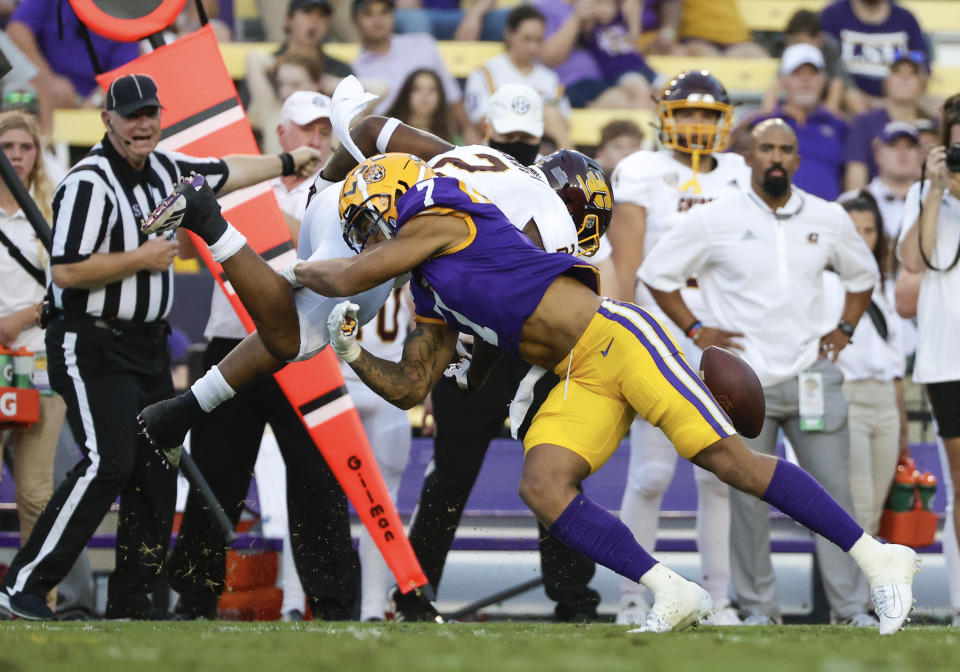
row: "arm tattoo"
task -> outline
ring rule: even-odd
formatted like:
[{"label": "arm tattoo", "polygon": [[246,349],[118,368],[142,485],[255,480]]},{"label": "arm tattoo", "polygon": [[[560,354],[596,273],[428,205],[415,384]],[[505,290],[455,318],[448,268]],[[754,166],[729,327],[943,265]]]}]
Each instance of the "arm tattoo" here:
[{"label": "arm tattoo", "polygon": [[384,399],[400,407],[412,406],[422,401],[439,378],[451,358],[446,336],[448,329],[444,326],[419,324],[406,338],[401,362],[394,362],[376,357],[365,350],[350,365],[364,383]]}]

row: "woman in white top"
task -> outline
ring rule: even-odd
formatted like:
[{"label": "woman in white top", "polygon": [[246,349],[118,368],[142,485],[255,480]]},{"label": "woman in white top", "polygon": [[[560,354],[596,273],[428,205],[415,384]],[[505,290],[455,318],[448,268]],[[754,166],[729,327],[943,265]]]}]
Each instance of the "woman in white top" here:
[{"label": "woman in white top", "polygon": [[[37,374],[34,383],[41,391],[39,421],[29,428],[10,430],[1,443],[13,451],[15,497],[20,523],[20,544],[25,544],[40,513],[52,494],[54,456],[66,408],[62,398],[50,390],[45,378],[46,368],[44,333],[37,323],[38,309],[47,289],[34,275],[46,274],[49,256],[5,183],[0,180],[0,230],[3,241],[0,251],[0,345],[16,350],[23,347],[35,353]],[[51,219],[53,187],[45,170],[38,127],[33,117],[18,111],[0,113],[0,145],[21,181],[26,185],[44,217]],[[33,268],[33,274],[17,260],[17,256]],[[53,592],[48,600],[56,601]]]},{"label": "woman in white top", "polygon": [[[877,532],[884,502],[895,473],[898,455],[908,452],[906,416],[902,381],[906,362],[901,342],[901,320],[895,311],[893,279],[881,275],[880,283],[874,287],[870,305],[857,326],[850,343],[839,355],[837,363],[844,375],[843,391],[849,403],[850,457],[850,477],[855,519],[870,535]],[[882,218],[877,202],[868,191],[863,190],[841,202],[882,269],[888,269],[889,247],[886,240]]]},{"label": "woman in white top", "polygon": [[[960,483],[960,351],[957,347],[957,334],[960,329],[960,213],[960,165],[947,165],[947,148],[960,144],[960,93],[947,99],[943,106],[941,144],[930,149],[925,165],[926,181],[913,185],[907,194],[898,252],[907,271],[922,274],[917,306],[917,348],[913,377],[916,382],[925,384],[948,459],[952,483]],[[960,537],[960,487],[953,490],[953,529]]]},{"label": "woman in white top", "polygon": [[468,134],[466,144],[482,141],[483,135],[482,123],[489,113],[488,102],[493,93],[505,84],[524,84],[536,90],[544,101],[544,124],[546,134],[555,140],[560,147],[572,146],[569,141],[570,104],[565,95],[563,86],[556,72],[541,63],[546,20],[538,9],[528,4],[523,4],[513,8],[508,17],[503,35],[505,51],[489,60],[468,75],[465,86],[465,107],[472,126],[472,136]]}]

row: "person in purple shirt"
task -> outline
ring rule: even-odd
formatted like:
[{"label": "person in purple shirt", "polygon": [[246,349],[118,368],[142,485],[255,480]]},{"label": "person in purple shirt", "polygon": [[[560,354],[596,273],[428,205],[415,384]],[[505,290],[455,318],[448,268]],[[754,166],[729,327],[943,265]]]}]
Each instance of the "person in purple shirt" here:
[{"label": "person in purple shirt", "polygon": [[923,51],[929,62],[929,51],[919,24],[911,12],[889,0],[839,0],[823,10],[821,17],[823,30],[833,35],[840,41],[842,58],[845,68],[852,76],[857,87],[870,96],[879,97],[883,95],[883,82],[898,51]]},{"label": "person in purple shirt", "polygon": [[[609,82],[623,86],[643,86],[649,95],[649,86],[656,78],[656,74],[648,65],[630,37],[630,30],[617,0],[594,0],[594,24],[585,30],[579,41],[592,55]],[[638,77],[642,77],[647,82],[631,82]]]},{"label": "person in purple shirt", "polygon": [[[40,71],[36,88],[48,91],[56,108],[88,107],[97,108],[103,104],[102,93],[95,79],[95,72],[80,30],[80,21],[69,3],[56,0],[21,0],[12,15],[6,30],[9,36]],[[136,58],[140,54],[137,42],[124,43],[104,38],[90,31],[90,37],[98,59],[104,71],[110,71]],[[58,32],[58,13],[62,17],[63,35],[61,40]]]},{"label": "person in purple shirt", "polygon": [[[608,41],[615,33],[606,34],[602,50],[596,49],[596,27],[617,21],[619,3],[611,1],[579,0],[537,0],[533,4],[546,18],[546,35],[542,55],[543,64],[557,71],[572,107],[621,108],[649,108],[652,102],[647,80],[641,76],[619,78],[604,70],[597,58],[598,51],[603,51],[607,64],[623,51],[623,47],[613,47]],[[627,42],[626,35],[619,33],[618,44],[622,45]]]},{"label": "person in purple shirt", "polygon": [[786,96],[785,100],[770,112],[748,118],[737,131],[754,128],[759,122],[772,117],[781,118],[793,129],[797,136],[799,153],[803,158],[792,180],[796,186],[826,200],[833,200],[840,194],[843,163],[842,147],[848,132],[847,123],[823,106],[821,100],[826,81],[822,51],[810,44],[796,44],[785,50],[780,63],[781,84]]},{"label": "person in purple shirt", "polygon": [[914,124],[921,119],[928,118],[929,114],[918,104],[925,91],[929,75],[929,69],[924,52],[899,52],[890,67],[890,72],[884,80],[885,97],[882,106],[864,112],[854,118],[844,148],[845,173],[844,184],[846,190],[863,189],[877,174],[878,170],[874,155],[873,143],[890,121],[899,121]]}]

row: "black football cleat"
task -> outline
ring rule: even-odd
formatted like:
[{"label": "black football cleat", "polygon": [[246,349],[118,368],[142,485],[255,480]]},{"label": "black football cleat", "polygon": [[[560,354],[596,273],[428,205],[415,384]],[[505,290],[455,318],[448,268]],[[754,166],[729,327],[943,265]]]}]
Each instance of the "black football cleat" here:
[{"label": "black football cleat", "polygon": [[399,587],[395,586],[390,591],[389,598],[394,606],[394,620],[401,622],[427,622],[444,623],[443,619],[439,614],[435,607],[421,589],[415,590],[405,594],[400,592]]},{"label": "black football cleat", "polygon": [[191,390],[176,397],[158,402],[144,408],[138,416],[140,432],[163,456],[168,464],[174,468],[178,468],[184,440],[187,432],[203,412]]},{"label": "black football cleat", "polygon": [[181,227],[196,233],[209,245],[215,243],[227,228],[227,222],[223,217],[215,195],[202,175],[194,173],[183,177],[172,193],[164,199],[147,217],[142,223],[141,230],[146,234],[174,231]]}]

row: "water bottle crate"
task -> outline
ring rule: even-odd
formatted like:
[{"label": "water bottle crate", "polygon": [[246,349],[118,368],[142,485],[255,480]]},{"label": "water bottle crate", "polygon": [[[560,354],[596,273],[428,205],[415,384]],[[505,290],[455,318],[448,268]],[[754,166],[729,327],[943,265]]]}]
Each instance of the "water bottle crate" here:
[{"label": "water bottle crate", "polygon": [[917,548],[933,545],[938,525],[938,514],[919,508],[908,511],[898,512],[888,509],[884,509],[881,519],[879,535],[890,542]]},{"label": "water bottle crate", "polygon": [[39,395],[38,390],[12,387],[0,387],[0,429],[17,428],[23,428],[28,427],[37,422],[39,418]]}]

